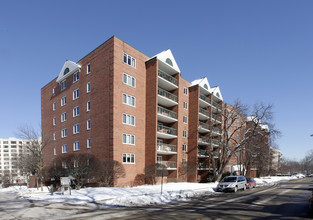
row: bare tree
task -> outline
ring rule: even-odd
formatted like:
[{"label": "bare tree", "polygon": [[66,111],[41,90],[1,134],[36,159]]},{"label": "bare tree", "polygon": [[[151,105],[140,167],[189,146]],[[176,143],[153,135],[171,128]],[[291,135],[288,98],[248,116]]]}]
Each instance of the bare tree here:
[{"label": "bare tree", "polygon": [[157,182],[158,177],[162,176],[162,171],[163,173],[163,175],[166,176],[168,175],[168,171],[165,169],[165,165],[157,163],[152,163],[154,164],[147,165],[145,168],[145,178],[147,183],[152,183],[154,186]]},{"label": "bare tree", "polygon": [[101,180],[100,179],[101,183],[104,186],[114,186],[114,184],[117,179],[125,177],[125,170],[123,164],[115,160],[106,160],[102,162]]},{"label": "bare tree", "polygon": [[29,155],[24,154],[24,158],[20,158],[24,164],[25,165],[25,169],[24,171],[29,174],[34,173],[36,177],[37,183],[37,187],[39,186],[38,181],[40,184],[42,192],[43,190],[43,182],[44,178],[43,169],[43,161],[42,154],[44,149],[49,143],[49,138],[42,137],[42,133],[40,136],[39,134],[33,127],[28,125],[23,125],[25,126],[21,126],[18,130],[17,136],[22,139],[27,140],[27,142],[25,146],[24,147],[29,151]]},{"label": "bare tree", "polygon": [[185,163],[181,163],[178,168],[178,170],[179,176],[183,179],[181,180],[187,182],[189,176],[190,177],[191,175],[195,175],[195,170],[197,170],[197,165],[193,162],[188,161]]}]

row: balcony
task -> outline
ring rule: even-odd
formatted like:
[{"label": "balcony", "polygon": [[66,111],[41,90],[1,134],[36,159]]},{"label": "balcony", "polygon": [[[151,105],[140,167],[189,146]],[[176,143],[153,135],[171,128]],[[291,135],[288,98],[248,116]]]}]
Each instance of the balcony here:
[{"label": "balcony", "polygon": [[216,112],[221,112],[222,110],[222,105],[214,101],[212,102],[213,106],[213,111]]},{"label": "balcony", "polygon": [[199,126],[198,127],[199,133],[206,133],[210,132],[210,126],[207,124],[199,121]]},{"label": "balcony", "polygon": [[158,85],[163,88],[167,90],[173,90],[178,88],[177,83],[177,79],[173,77],[169,74],[161,70],[158,70]]},{"label": "balcony", "polygon": [[212,151],[211,154],[213,158],[218,158],[219,156],[219,152]]},{"label": "balcony", "polygon": [[213,114],[212,117],[213,122],[216,123],[221,123],[221,117],[217,115]]},{"label": "balcony", "polygon": [[166,123],[172,123],[177,121],[177,113],[173,111],[167,109],[160,106],[158,106],[158,121],[160,121]]},{"label": "balcony", "polygon": [[210,139],[206,137],[202,136],[199,136],[198,141],[198,145],[210,145]]},{"label": "balcony", "polygon": [[207,163],[198,163],[198,170],[209,170],[209,164]]},{"label": "balcony", "polygon": [[200,94],[199,99],[199,103],[200,107],[205,108],[210,106],[211,104],[211,99],[202,94]]},{"label": "balcony", "polygon": [[157,136],[158,138],[169,139],[177,138],[177,130],[173,128],[168,127],[161,124],[158,124],[157,129]]},{"label": "balcony", "polygon": [[209,152],[207,150],[201,149],[198,148],[198,157],[200,158],[204,158],[209,157]]},{"label": "balcony", "polygon": [[166,155],[170,155],[177,154],[177,150],[176,145],[164,144],[158,144],[157,147],[157,153],[159,154]]},{"label": "balcony", "polygon": [[206,120],[210,119],[210,114],[211,116],[210,112],[202,108],[199,108],[199,119],[202,120]]},{"label": "balcony", "polygon": [[167,170],[176,170],[177,168],[176,161],[158,161],[157,163],[161,165],[163,165],[158,168],[159,169],[163,169],[163,168]]},{"label": "balcony", "polygon": [[220,141],[215,139],[212,139],[212,146],[215,147],[220,147]]},{"label": "balcony", "polygon": [[177,96],[161,88],[158,88],[158,103],[162,105],[167,107],[171,107],[176,105],[178,104],[177,101]]},{"label": "balcony", "polygon": [[212,136],[218,136],[222,134],[220,129],[216,127],[213,127],[212,132]]}]

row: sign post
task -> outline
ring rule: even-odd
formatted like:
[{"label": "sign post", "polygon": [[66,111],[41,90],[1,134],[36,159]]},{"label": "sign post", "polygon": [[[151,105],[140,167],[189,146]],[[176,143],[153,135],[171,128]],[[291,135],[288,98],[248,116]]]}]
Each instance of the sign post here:
[{"label": "sign post", "polygon": [[69,195],[71,195],[71,189],[70,185],[71,181],[69,177],[62,177],[60,178],[61,186],[62,186],[61,189],[63,196],[64,194],[64,188],[67,187],[68,187],[69,191]]}]

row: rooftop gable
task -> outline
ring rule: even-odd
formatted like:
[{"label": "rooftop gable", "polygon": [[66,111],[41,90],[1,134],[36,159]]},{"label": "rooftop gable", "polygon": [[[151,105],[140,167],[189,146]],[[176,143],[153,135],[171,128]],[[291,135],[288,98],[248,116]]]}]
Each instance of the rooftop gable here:
[{"label": "rooftop gable", "polygon": [[172,53],[170,49],[166,49],[168,50],[163,51],[160,53],[154,56],[149,59],[150,60],[156,57],[157,59],[161,61],[169,67],[173,69],[177,72],[180,72],[180,70]]},{"label": "rooftop gable", "polygon": [[57,82],[59,83],[71,75],[79,71],[80,71],[81,67],[80,65],[72,61],[68,60],[64,63],[64,64],[58,77],[56,81]]}]

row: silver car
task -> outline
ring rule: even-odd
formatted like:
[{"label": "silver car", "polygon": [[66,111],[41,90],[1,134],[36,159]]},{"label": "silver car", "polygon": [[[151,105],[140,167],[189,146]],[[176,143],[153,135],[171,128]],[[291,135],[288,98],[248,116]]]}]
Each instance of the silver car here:
[{"label": "silver car", "polygon": [[219,183],[217,187],[217,191],[221,192],[222,191],[232,191],[237,192],[237,190],[241,189],[246,190],[246,184],[247,186],[246,178],[243,176],[227,176]]}]

